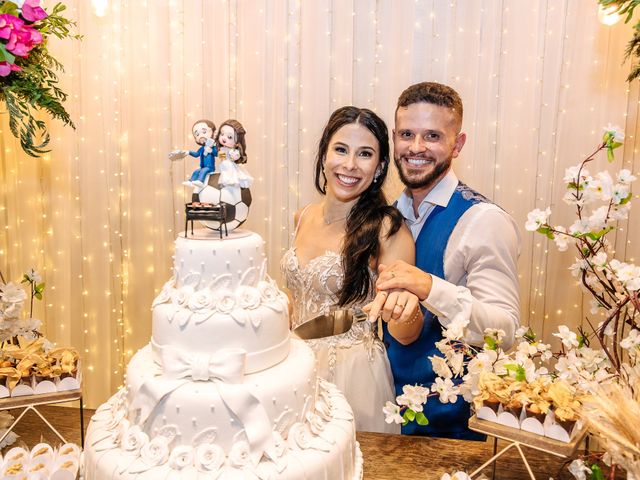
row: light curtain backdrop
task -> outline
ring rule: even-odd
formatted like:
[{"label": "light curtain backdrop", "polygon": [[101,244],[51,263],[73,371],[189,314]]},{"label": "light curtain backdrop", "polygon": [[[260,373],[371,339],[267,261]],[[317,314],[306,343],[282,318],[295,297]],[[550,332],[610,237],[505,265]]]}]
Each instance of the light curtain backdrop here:
[{"label": "light curtain backdrop", "polygon": [[[76,346],[82,353],[87,404],[94,407],[116,391],[131,355],[150,340],[151,301],[171,275],[174,236],[184,228],[183,206],[191,192],[180,184],[196,166],[193,158],[171,164],[166,154],[174,148],[194,148],[190,132],[193,121],[206,117],[218,124],[233,116],[247,127],[248,168],[256,178],[248,227],[266,239],[270,274],[279,280],[279,258],[290,242],[293,212],[317,197],[312,185],[313,158],[321,130],[334,108],[348,104],[374,109],[392,126],[395,103],[400,92],[411,83],[428,80],[446,83],[458,90],[464,100],[467,143],[453,167],[461,178],[512,213],[521,227],[522,249],[519,263],[522,292],[522,319],[549,340],[558,323],[579,324],[590,309],[567,269],[575,255],[558,253],[543,237],[523,231],[526,215],[531,209],[552,206],[555,225],[572,223],[572,210],[561,202],[563,170],[591,152],[602,137],[602,127],[610,122],[621,125],[628,135],[613,167],[637,170],[638,84],[627,85],[628,64],[622,64],[622,53],[632,31],[628,25],[604,26],[598,22],[596,0],[501,1],[459,0],[186,0],[108,1],[105,17],[97,17],[89,0],[66,0],[70,16],[77,20],[83,41],[52,42],[51,48],[67,68],[60,82],[70,95],[66,104],[79,128],[75,131],[50,122],[52,152],[40,160],[26,157],[9,133],[6,116],[2,114],[0,215],[5,227],[0,230],[0,266],[14,281],[31,265],[43,272],[47,286],[44,300],[35,313],[44,320],[46,336],[60,344]],[[632,259],[638,252],[636,210],[632,211],[630,223],[622,224],[614,239],[620,258]],[[392,199],[401,187],[394,173],[386,189]]]}]

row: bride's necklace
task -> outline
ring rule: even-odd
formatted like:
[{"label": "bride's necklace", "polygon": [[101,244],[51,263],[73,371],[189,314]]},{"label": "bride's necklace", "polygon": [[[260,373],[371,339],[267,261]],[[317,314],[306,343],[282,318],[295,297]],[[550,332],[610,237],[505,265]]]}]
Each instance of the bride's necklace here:
[{"label": "bride's necklace", "polygon": [[329,225],[339,221],[342,220],[346,219],[346,216],[344,216],[337,218],[333,219],[331,218],[327,218],[327,216],[324,216],[323,218],[325,225]]},{"label": "bride's necklace", "polygon": [[346,219],[348,215],[344,215],[336,218],[331,218],[323,208],[323,220],[325,224],[325,225],[329,225],[345,219]]}]

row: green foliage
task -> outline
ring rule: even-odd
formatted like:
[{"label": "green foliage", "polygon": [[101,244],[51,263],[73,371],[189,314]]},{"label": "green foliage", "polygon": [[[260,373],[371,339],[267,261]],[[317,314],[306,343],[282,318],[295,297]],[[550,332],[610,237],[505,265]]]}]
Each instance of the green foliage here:
[{"label": "green foliage", "polygon": [[37,283],[33,280],[25,273],[21,282],[22,283],[26,283],[30,284],[31,294],[32,298],[34,297],[38,299],[38,300],[42,300],[44,288],[45,288],[45,282]]},{"label": "green foliage", "polygon": [[584,346],[585,346],[587,340],[585,336],[583,335],[579,335],[577,336],[578,344],[578,349],[583,347]]},{"label": "green foliage", "polygon": [[542,234],[546,236],[550,239],[553,240],[555,237],[552,230],[548,225],[540,226],[537,230],[537,232]]},{"label": "green foliage", "polygon": [[42,300],[42,294],[44,290],[45,286],[45,283],[42,283],[34,285],[34,295],[38,300]]},{"label": "green foliage", "polygon": [[529,343],[533,343],[536,341],[536,337],[537,337],[534,331],[533,331],[530,326],[527,331],[523,336],[523,339],[527,340]]},{"label": "green foliage", "polygon": [[17,4],[10,2],[3,2],[0,6],[0,14],[10,14],[16,16],[17,16],[18,12],[18,8]]},{"label": "green foliage", "polygon": [[597,232],[591,232],[581,235],[587,237],[591,239],[592,240],[597,241],[601,239],[603,237],[609,232],[613,230],[614,228],[613,226],[609,226]]},{"label": "green foliage", "polygon": [[[68,95],[59,88],[57,71],[64,71],[62,65],[48,52],[46,37],[51,34],[61,39],[69,37],[79,39],[79,35],[72,35],[70,28],[76,24],[60,15],[66,8],[63,4],[57,3],[47,17],[38,23],[38,29],[46,40],[32,49],[27,58],[16,58],[15,63],[23,70],[11,72],[7,77],[0,77],[0,100],[5,102],[9,116],[9,124],[12,134],[19,139],[23,150],[30,156],[37,157],[48,151],[46,148],[50,140],[44,121],[34,117],[36,109],[44,111],[53,118],[61,121],[66,125],[75,128],[70,116],[63,105]],[[12,2],[3,2],[0,11],[16,7]],[[9,54],[3,46],[0,50],[0,56]]]},{"label": "green foliage", "polygon": [[605,477],[603,472],[599,465],[595,464],[594,464],[590,466],[592,474],[591,472],[590,480],[605,480]]},{"label": "green foliage", "polygon": [[409,408],[408,408],[404,411],[403,415],[403,419],[404,419],[403,425],[406,425],[416,419],[416,412],[415,412]]},{"label": "green foliage", "polygon": [[15,61],[15,57],[13,54],[6,50],[6,48],[4,44],[0,43],[0,62],[2,61],[6,61],[10,63],[16,62]]},{"label": "green foliage", "polygon": [[525,381],[526,379],[526,372],[523,366],[515,364],[505,364],[504,367],[509,373],[513,373],[516,381]]},{"label": "green foliage", "polygon": [[491,336],[485,336],[484,339],[485,345],[485,349],[493,350],[497,350],[498,349],[498,345],[495,339]]},{"label": "green foliage", "polygon": [[[629,23],[632,19],[636,7],[640,4],[640,0],[598,0],[598,3],[605,7],[617,6],[616,12],[625,17],[625,23]],[[625,61],[633,57],[637,59],[640,58],[640,20],[633,27],[634,31],[632,39],[628,43],[624,53]],[[628,83],[632,81],[640,76],[640,64],[636,62],[632,67],[631,71],[627,78]]]},{"label": "green foliage", "polygon": [[418,425],[425,426],[429,424],[429,422],[427,418],[423,412],[418,412],[415,418]]}]

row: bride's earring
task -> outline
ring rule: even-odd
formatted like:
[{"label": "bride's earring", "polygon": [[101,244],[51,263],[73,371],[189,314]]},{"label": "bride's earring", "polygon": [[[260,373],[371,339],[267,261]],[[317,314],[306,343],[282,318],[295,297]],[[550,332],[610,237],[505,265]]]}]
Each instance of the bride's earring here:
[{"label": "bride's earring", "polygon": [[381,170],[379,169],[377,169],[374,175],[373,183],[374,182],[375,184],[378,180],[381,174]]}]

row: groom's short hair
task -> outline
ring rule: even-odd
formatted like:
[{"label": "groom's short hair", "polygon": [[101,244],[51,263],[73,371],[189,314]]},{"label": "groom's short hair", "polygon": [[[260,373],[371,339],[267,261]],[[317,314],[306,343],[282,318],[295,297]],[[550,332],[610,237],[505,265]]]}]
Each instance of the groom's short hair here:
[{"label": "groom's short hair", "polygon": [[400,107],[406,107],[412,104],[422,102],[449,108],[459,117],[460,124],[462,123],[463,113],[463,107],[461,99],[458,93],[452,88],[446,85],[434,82],[423,82],[412,85],[403,91],[398,99],[396,113]]}]

